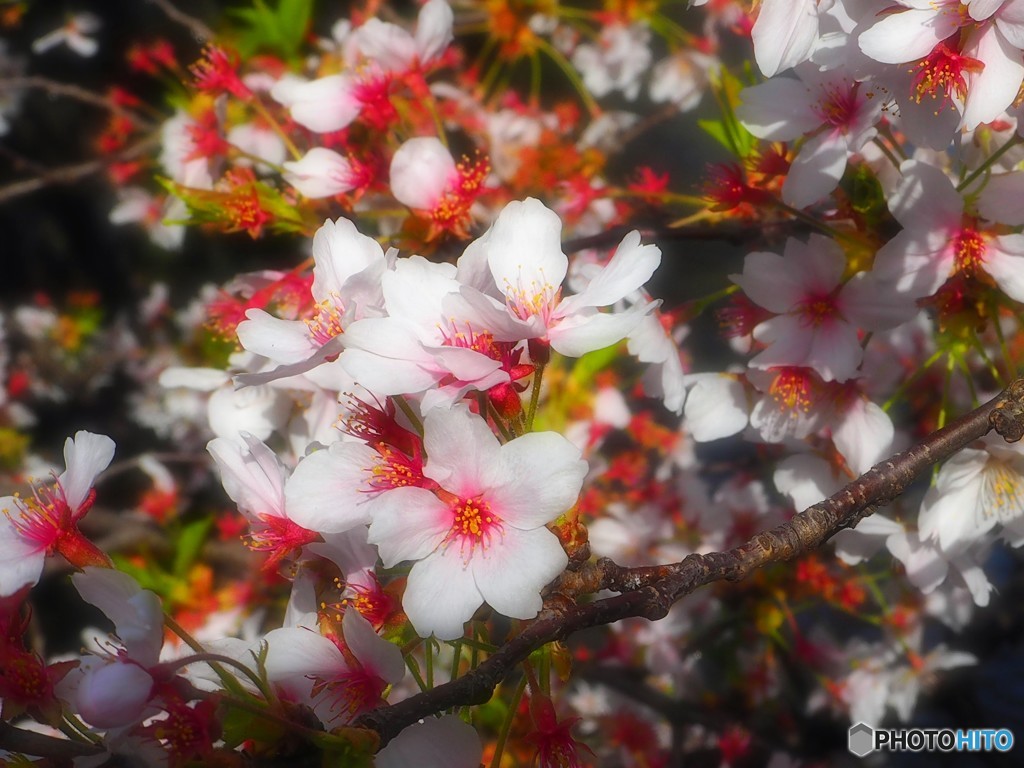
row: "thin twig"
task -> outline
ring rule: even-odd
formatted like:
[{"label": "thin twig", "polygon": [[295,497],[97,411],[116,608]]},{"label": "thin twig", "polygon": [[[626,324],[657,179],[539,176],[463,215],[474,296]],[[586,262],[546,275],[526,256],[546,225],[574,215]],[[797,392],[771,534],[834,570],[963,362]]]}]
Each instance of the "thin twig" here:
[{"label": "thin twig", "polygon": [[[606,248],[617,244],[629,231],[638,230],[645,242],[685,241],[690,240],[724,242],[736,245],[747,245],[752,242],[764,240],[766,235],[766,224],[753,222],[748,225],[721,225],[657,226],[618,226],[593,235],[570,239],[563,242],[561,246],[564,252],[572,253],[591,248]],[[806,224],[796,221],[779,221],[769,226],[774,231],[792,233],[805,232],[809,230]]]},{"label": "thin twig", "polygon": [[152,121],[127,108],[109,96],[97,93],[70,83],[66,83],[39,76],[21,76],[0,79],[0,92],[9,90],[28,89],[40,90],[50,95],[65,97],[109,111],[114,114],[128,119],[144,127],[153,127]]},{"label": "thin twig", "polygon": [[149,0],[154,4],[171,20],[187,28],[198,42],[205,43],[211,40],[215,37],[214,31],[201,20],[185,13],[178,9],[168,0]]},{"label": "thin twig", "polygon": [[10,752],[36,756],[41,756],[63,761],[70,761],[75,758],[86,756],[102,754],[104,750],[98,746],[21,729],[0,720],[0,745]]},{"label": "thin twig", "polygon": [[114,163],[133,159],[147,152],[160,141],[158,136],[153,136],[144,139],[115,155],[44,170],[34,177],[14,182],[0,187],[0,204],[20,196],[26,195],[47,187],[59,184],[69,184],[101,172]]}]

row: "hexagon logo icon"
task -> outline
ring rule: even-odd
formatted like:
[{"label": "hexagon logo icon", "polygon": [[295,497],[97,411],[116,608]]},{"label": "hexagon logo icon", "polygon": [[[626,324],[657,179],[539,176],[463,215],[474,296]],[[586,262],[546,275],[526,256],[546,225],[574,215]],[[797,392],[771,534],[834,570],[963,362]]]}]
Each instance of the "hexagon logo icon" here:
[{"label": "hexagon logo icon", "polygon": [[850,727],[848,734],[848,751],[858,757],[864,757],[873,751],[873,728],[863,723],[858,723]]}]

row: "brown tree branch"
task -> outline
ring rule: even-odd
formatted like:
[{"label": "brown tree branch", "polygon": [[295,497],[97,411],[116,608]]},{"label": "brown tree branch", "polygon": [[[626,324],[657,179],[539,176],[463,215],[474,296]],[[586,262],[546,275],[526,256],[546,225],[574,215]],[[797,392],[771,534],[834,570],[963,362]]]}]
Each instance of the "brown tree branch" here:
[{"label": "brown tree branch", "polygon": [[561,247],[566,254],[590,248],[607,248],[617,245],[626,234],[638,229],[644,242],[691,241],[702,241],[723,242],[739,246],[765,240],[767,233],[797,233],[811,231],[807,224],[795,219],[769,223],[753,222],[746,224],[694,224],[683,226],[660,225],[634,226],[625,225],[614,227],[592,235],[564,240]]},{"label": "brown tree branch", "polygon": [[39,76],[17,76],[19,77],[0,78],[0,92],[10,90],[29,89],[40,90],[50,95],[65,97],[106,110],[119,116],[124,117],[144,127],[153,127],[152,121],[125,107],[112,98],[89,90],[70,83],[66,83]]},{"label": "brown tree branch", "polygon": [[[965,447],[994,429],[1010,443],[1024,437],[1024,379],[1018,379],[992,400],[928,436],[919,444],[882,462],[826,500],[794,516],[789,522],[757,535],[741,545],[724,552],[690,555],[678,564],[626,569],[605,558],[593,566],[565,574],[539,616],[474,670],[452,682],[365,714],[357,723],[380,733],[382,745],[417,720],[455,706],[487,703],[499,683],[534,650],[586,628],[613,623],[626,618],[639,617],[656,620],[664,617],[675,602],[702,586],[715,581],[737,581],[764,565],[799,557],[819,547],[842,529],[855,527],[862,518],[901,495],[920,473]],[[573,602],[571,595],[593,592],[603,588],[619,591],[620,595],[582,604]]]},{"label": "brown tree branch", "polygon": [[100,747],[18,728],[0,720],[0,747],[15,753],[46,757],[68,763],[74,758],[102,754],[104,750]]},{"label": "brown tree branch", "polygon": [[81,162],[45,170],[32,177],[0,186],[0,204],[16,198],[56,184],[69,184],[99,173],[115,162],[130,160],[146,153],[159,141],[159,136],[153,136],[144,139],[115,155]]},{"label": "brown tree branch", "polygon": [[211,41],[215,36],[213,30],[202,21],[179,10],[168,0],[149,0],[154,4],[171,20],[189,29],[196,41],[201,44]]}]

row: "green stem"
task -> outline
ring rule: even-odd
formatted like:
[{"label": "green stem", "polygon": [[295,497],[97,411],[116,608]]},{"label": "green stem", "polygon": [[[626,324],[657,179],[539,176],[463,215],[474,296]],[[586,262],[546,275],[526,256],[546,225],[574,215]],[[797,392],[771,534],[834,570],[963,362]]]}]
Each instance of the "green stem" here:
[{"label": "green stem", "polygon": [[481,414],[489,414],[493,423],[498,430],[504,442],[508,442],[515,438],[514,433],[504,422],[485,393],[481,393],[482,397],[481,408]]},{"label": "green stem", "polygon": [[289,152],[295,160],[301,159],[302,154],[294,143],[275,118],[257,96],[251,103],[259,115],[268,122],[274,132],[279,136]]},{"label": "green stem", "polygon": [[779,199],[774,201],[775,206],[804,223],[813,228],[826,234],[836,240],[842,240],[855,244],[858,242],[856,237],[835,229],[801,210],[788,205]]},{"label": "green stem", "polygon": [[896,391],[882,406],[883,411],[888,412],[895,403],[904,395],[908,388],[936,362],[947,352],[940,349],[931,355],[922,365],[918,366],[910,376],[898,387]]},{"label": "green stem", "polygon": [[547,644],[540,651],[540,660],[538,672],[539,686],[542,692],[546,695],[550,696],[551,688],[550,682],[551,670],[551,645]]},{"label": "green stem", "polygon": [[[166,626],[197,654],[207,655],[206,651],[199,642],[194,639],[188,632],[169,615],[164,613],[164,622]],[[246,691],[237,680],[218,663],[210,662],[211,667],[220,679],[226,690],[239,695],[246,695]]]},{"label": "green stem", "polygon": [[254,704],[250,700],[239,699],[223,693],[216,701],[248,712],[256,716],[279,724],[290,731],[302,734],[308,738],[322,742],[326,741],[341,744],[345,743],[344,739],[327,732],[313,729],[276,714],[261,706]]},{"label": "green stem", "polygon": [[971,332],[971,344],[977,350],[988,370],[998,384],[1000,388],[1005,388],[1006,384],[1002,375],[977,336],[978,334]]},{"label": "green stem", "polygon": [[691,303],[692,310],[686,315],[692,319],[702,314],[710,306],[725,298],[730,296],[739,290],[739,285],[731,285],[702,298],[693,300]]},{"label": "green stem", "polygon": [[422,437],[424,433],[423,423],[418,414],[412,408],[403,395],[396,395],[391,397],[408,419],[418,434]]},{"label": "green stem", "polygon": [[536,38],[538,49],[544,52],[560,69],[576,90],[592,117],[601,115],[601,109],[594,98],[589,92],[575,70],[562,54],[547,41],[541,38]]},{"label": "green stem", "polygon": [[516,687],[511,700],[495,747],[495,751],[490,764],[490,768],[499,768],[501,764],[501,760],[510,731],[518,709],[519,703],[525,690],[527,683],[527,676],[524,674]]},{"label": "green stem", "polygon": [[900,143],[893,134],[890,123],[884,122],[879,127],[879,133],[886,138],[891,149],[898,153],[899,160],[895,163],[897,168],[899,168],[901,161],[907,159],[905,151]]},{"label": "green stem", "polygon": [[993,164],[1021,140],[1015,132],[1002,146],[991,155],[976,169],[961,181],[957,186],[957,191],[961,192],[977,179],[981,175],[991,168]]},{"label": "green stem", "polygon": [[458,678],[459,667],[461,660],[461,656],[463,644],[461,639],[450,643],[453,650],[453,655],[451,667],[450,682],[454,682]]},{"label": "green stem", "polygon": [[418,686],[423,693],[429,690],[420,673],[417,665],[413,656],[406,656],[406,664]]},{"label": "green stem", "polygon": [[428,639],[425,644],[425,650],[426,684],[429,690],[434,688],[434,647],[435,643],[432,639]]},{"label": "green stem", "polygon": [[958,366],[963,374],[969,390],[973,407],[977,407],[980,403],[974,381],[974,378],[966,359],[962,356],[957,359]]},{"label": "green stem", "polygon": [[85,741],[93,744],[100,745],[104,744],[102,738],[91,732],[88,727],[77,716],[67,711],[63,716],[65,721],[60,724],[59,729],[73,741]]},{"label": "green stem", "polygon": [[459,641],[463,644],[469,647],[475,652],[481,651],[488,654],[493,654],[498,650],[498,646],[486,642],[472,637],[464,637]]},{"label": "green stem", "polygon": [[[178,669],[194,663],[208,663],[212,668],[215,662],[236,668],[247,678],[251,681],[267,702],[276,702],[277,698],[274,693],[256,673],[239,660],[219,654],[204,652],[195,656],[182,658],[165,664],[170,669]],[[232,690],[233,693],[247,694],[246,691]]]},{"label": "green stem", "polygon": [[880,137],[876,136],[872,141],[875,145],[892,164],[898,170],[902,162],[895,155],[890,148]]},{"label": "green stem", "polygon": [[530,103],[535,105],[539,103],[541,88],[541,67],[540,58],[536,51],[532,51],[529,56],[531,80],[530,81]]},{"label": "green stem", "polygon": [[993,300],[990,311],[993,318],[993,324],[998,341],[1000,346],[1000,350],[1006,370],[1012,375],[1015,370],[1011,354],[999,321],[999,305]]},{"label": "green stem", "polygon": [[656,193],[639,190],[609,187],[601,190],[603,194],[610,198],[636,199],[656,198],[664,203],[675,203],[691,205],[700,208],[705,208],[708,203],[707,199],[699,196],[665,191]]},{"label": "green stem", "polygon": [[533,386],[530,399],[526,421],[526,427],[527,431],[532,431],[536,414],[538,408],[545,365],[542,364],[537,366],[534,377]]}]

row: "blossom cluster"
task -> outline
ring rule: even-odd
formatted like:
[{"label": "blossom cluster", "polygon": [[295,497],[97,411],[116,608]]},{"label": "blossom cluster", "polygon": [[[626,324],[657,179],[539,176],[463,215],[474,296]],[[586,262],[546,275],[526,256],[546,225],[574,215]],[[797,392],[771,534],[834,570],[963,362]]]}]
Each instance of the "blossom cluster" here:
[{"label": "blossom cluster", "polygon": [[[0,500],[0,717],[102,758],[132,754],[153,765],[188,765],[316,751],[323,761],[375,766],[654,765],[712,750],[722,764],[832,758],[800,743],[819,722],[922,722],[918,704],[949,670],[990,669],[964,630],[992,615],[1024,537],[1024,452],[988,437],[962,450],[893,504],[789,567],[764,569],[744,583],[697,591],[656,623],[637,618],[531,649],[485,705],[446,705],[382,743],[375,725],[399,703],[474,674],[527,629],[585,601],[565,585],[605,557],[626,568],[678,563],[694,553],[724,552],[789,519],[1002,388],[1017,375],[1024,301],[1024,178],[1019,96],[1024,78],[1024,4],[1018,0],[763,0],[753,12],[742,2],[545,4],[423,2],[413,18],[372,3],[322,29],[307,0],[258,3],[199,51],[145,38],[128,52],[125,66],[167,92],[159,107],[120,89],[92,100],[110,113],[96,143],[117,194],[110,222],[141,224],[165,260],[197,247],[198,236],[290,243],[274,266],[206,286],[186,307],[158,280],[128,318],[105,313],[94,295],[41,296],[0,315],[0,462],[12,487]],[[63,657],[31,643],[28,626],[42,586],[67,575],[77,594],[109,620],[85,633],[85,652]],[[620,168],[664,119],[682,136],[693,110],[724,157],[694,183],[655,167]],[[69,402],[94,402],[126,381],[130,427],[78,431],[64,443],[64,468],[49,466],[29,443],[48,413]],[[101,16],[81,13],[24,45],[26,56],[96,56],[104,36]],[[696,251],[708,237],[741,243],[743,252],[698,275]],[[0,91],[0,135],[21,119],[27,78]],[[763,80],[729,62],[747,44]],[[143,478],[126,495],[104,494],[123,473]],[[121,456],[106,431],[146,451]],[[0,48],[0,71],[26,66]]]}]

